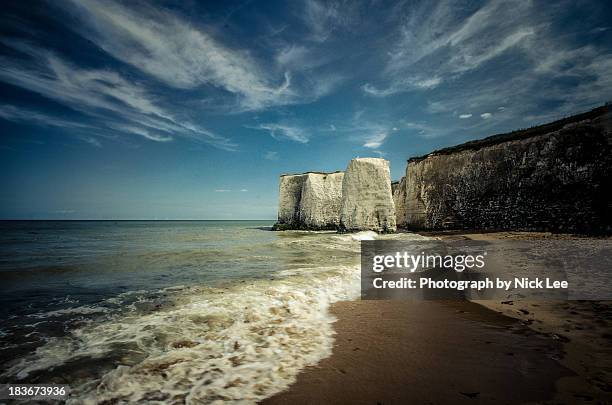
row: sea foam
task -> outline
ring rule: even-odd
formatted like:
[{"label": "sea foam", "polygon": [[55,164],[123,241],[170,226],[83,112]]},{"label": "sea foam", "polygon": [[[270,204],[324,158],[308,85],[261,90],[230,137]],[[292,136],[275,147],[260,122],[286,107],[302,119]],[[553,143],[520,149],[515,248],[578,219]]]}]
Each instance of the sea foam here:
[{"label": "sea foam", "polygon": [[[329,305],[336,301],[354,299],[359,296],[360,280],[357,254],[353,260],[335,259],[335,254],[346,259],[346,252],[359,252],[359,240],[377,237],[373,232],[353,235],[317,235],[301,238],[281,239],[278,248],[293,249],[297,246],[328,249],[321,256],[321,261],[308,266],[290,264],[269,279],[244,280],[223,288],[196,286],[168,288],[162,292],[172,304],[143,313],[133,306],[120,313],[114,313],[71,330],[67,336],[52,339],[6,370],[2,377],[30,380],[41,375],[70,375],[73,395],[68,403],[97,403],[101,401],[186,403],[253,403],[283,390],[293,383],[300,370],[330,355],[333,343],[333,318],[328,311]],[[96,307],[74,308],[63,313],[95,312]],[[78,368],[78,375],[71,375],[70,371]]]}]

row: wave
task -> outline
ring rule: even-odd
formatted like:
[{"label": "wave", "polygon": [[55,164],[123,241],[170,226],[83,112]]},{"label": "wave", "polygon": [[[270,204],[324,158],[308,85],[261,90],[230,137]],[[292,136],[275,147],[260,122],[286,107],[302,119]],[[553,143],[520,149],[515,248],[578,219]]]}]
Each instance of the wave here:
[{"label": "wave", "polygon": [[242,280],[226,287],[183,286],[165,289],[158,294],[168,297],[169,305],[151,304],[144,314],[134,303],[128,310],[117,313],[104,309],[110,304],[78,307],[46,314],[50,316],[101,312],[106,316],[73,329],[65,336],[49,340],[32,354],[19,360],[3,373],[1,377],[27,381],[55,375],[69,380],[73,391],[69,403],[129,402],[212,403],[219,401],[234,403],[254,403],[287,388],[304,367],[315,364],[331,354],[334,333],[332,325],[335,319],[328,312],[329,306],[336,301],[356,299],[360,292],[359,257],[352,254],[359,251],[358,241],[376,237],[375,233],[364,233],[350,235],[324,234],[286,237],[276,242],[277,248],[299,252],[325,251],[316,262],[304,267],[290,262],[268,279]]}]

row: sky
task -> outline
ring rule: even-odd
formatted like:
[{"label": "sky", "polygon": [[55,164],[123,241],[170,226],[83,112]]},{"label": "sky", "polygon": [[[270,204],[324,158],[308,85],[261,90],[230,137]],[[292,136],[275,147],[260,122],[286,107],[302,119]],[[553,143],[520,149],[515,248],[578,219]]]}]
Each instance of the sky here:
[{"label": "sky", "polygon": [[603,1],[314,1],[162,1],[158,2],[98,0],[4,1],[0,27],[0,219],[276,219],[279,176],[283,173],[344,170],[352,157],[382,157],[390,161],[392,180],[404,174],[407,159],[433,150],[498,133],[531,126],[587,110],[612,100],[612,2]]}]

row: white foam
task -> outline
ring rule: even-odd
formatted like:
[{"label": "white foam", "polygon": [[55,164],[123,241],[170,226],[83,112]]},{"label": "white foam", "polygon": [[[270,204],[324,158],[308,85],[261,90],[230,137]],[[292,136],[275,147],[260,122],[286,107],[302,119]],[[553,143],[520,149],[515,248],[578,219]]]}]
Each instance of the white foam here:
[{"label": "white foam", "polygon": [[[9,380],[24,379],[36,372],[45,372],[77,362],[82,366],[82,360],[123,357],[113,361],[114,368],[105,374],[71,382],[74,403],[125,402],[164,402],[211,403],[219,402],[254,403],[287,388],[302,369],[330,355],[333,343],[333,318],[327,310],[333,302],[358,298],[360,290],[359,256],[348,252],[358,253],[360,244],[355,241],[388,237],[371,231],[348,235],[306,236],[297,240],[280,238],[277,247],[284,249],[303,249],[304,245],[315,251],[323,250],[318,263],[295,267],[291,262],[271,280],[246,281],[227,288],[193,287],[176,287],[163,290],[172,302],[171,306],[144,314],[127,304],[120,313],[108,312],[103,319],[83,325],[62,338],[52,338],[31,355],[10,366],[2,376]],[[85,306],[70,309],[71,313],[95,312],[99,307]],[[329,260],[341,252],[346,260],[342,264]],[[115,304],[120,304],[122,298],[115,298]]]},{"label": "white foam", "polygon": [[53,311],[43,312],[27,315],[32,318],[43,319],[50,317],[62,316],[67,315],[73,315],[77,314],[86,315],[96,313],[103,313],[108,312],[108,309],[98,306],[93,306],[85,305],[81,306],[63,309]]},{"label": "white foam", "polygon": [[360,241],[363,240],[373,240],[377,239],[378,235],[376,232],[372,231],[364,231],[353,234],[351,234],[352,239]]},{"label": "white foam", "polygon": [[332,317],[326,312],[330,304],[338,300],[355,298],[359,293],[359,271],[357,267],[337,266],[313,274],[308,268],[293,278],[271,283],[262,281],[227,289],[193,288],[181,290],[179,301],[172,309],[143,315],[123,315],[114,319],[75,330],[66,338],[52,340],[37,350],[35,354],[10,368],[5,375],[24,379],[37,370],[45,370],[83,358],[101,358],[109,355],[119,347],[131,347],[146,358],[130,366],[122,365],[107,373],[97,382],[74,387],[75,403],[96,403],[100,401],[118,399],[129,402],[146,400],[153,393],[164,395],[165,400],[185,396],[187,403],[207,403],[216,401],[253,403],[288,387],[300,370],[331,354],[333,340]]}]

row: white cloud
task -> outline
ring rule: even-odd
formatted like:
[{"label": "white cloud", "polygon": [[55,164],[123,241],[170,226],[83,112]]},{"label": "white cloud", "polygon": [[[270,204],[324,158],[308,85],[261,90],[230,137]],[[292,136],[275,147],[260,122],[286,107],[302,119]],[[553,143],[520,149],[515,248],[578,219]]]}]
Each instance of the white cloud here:
[{"label": "white cloud", "polygon": [[411,89],[420,90],[418,89],[424,90],[433,88],[438,86],[443,80],[439,77],[430,77],[426,78],[424,77],[416,76],[414,77],[405,78],[394,80],[391,85],[384,89],[380,89],[369,83],[362,86],[363,91],[368,94],[377,97],[384,97]]},{"label": "white cloud", "polygon": [[425,122],[421,122],[403,121],[402,126],[407,129],[415,132],[419,137],[426,138],[434,138],[444,136],[448,134],[451,128],[447,126],[438,126],[429,124]]},{"label": "white cloud", "polygon": [[336,1],[323,2],[315,0],[305,0],[303,12],[301,16],[304,22],[309,29],[310,33],[308,39],[312,41],[321,43],[327,41],[334,32],[340,29],[345,28],[351,24],[353,20],[353,11],[350,4]]},{"label": "white cloud", "polygon": [[147,139],[154,141],[161,142],[165,142],[172,141],[173,138],[171,136],[155,133],[151,131],[146,128],[136,126],[120,124],[115,124],[111,123],[109,126],[118,130],[122,132],[134,134],[139,135]]},{"label": "white cloud", "polygon": [[214,191],[217,193],[225,193],[230,192],[233,190],[229,189],[215,189]]},{"label": "white cloud", "polygon": [[240,192],[248,192],[248,189],[240,189]]},{"label": "white cloud", "polygon": [[[234,150],[236,145],[227,139],[186,120],[179,120],[170,112],[159,105],[156,99],[144,88],[111,70],[89,69],[75,66],[53,53],[24,42],[5,40],[1,42],[30,57],[28,60],[15,60],[4,57],[0,58],[0,80],[16,85],[49,98],[95,119],[97,128],[101,130],[113,130],[138,135],[150,140],[164,142],[171,140],[176,136],[207,143],[226,150]],[[52,121],[48,117],[44,119],[39,117],[39,121],[46,121],[50,125]],[[75,127],[81,124],[70,124]]]},{"label": "white cloud", "polygon": [[412,2],[405,5],[411,9],[405,11],[407,16],[400,28],[399,40],[393,43],[388,53],[389,57],[382,74],[382,80],[388,84],[381,89],[370,84],[362,88],[368,94],[381,97],[412,90],[428,90],[438,87],[442,82],[476,69],[487,62],[519,46],[535,33],[535,28],[529,25],[530,21],[531,1],[497,1],[493,0],[471,13],[468,18],[462,18],[467,10],[465,5],[453,1],[425,2],[416,8]]},{"label": "white cloud", "polygon": [[[77,28],[79,33],[116,58],[144,72],[170,86],[182,89],[192,89],[207,85],[223,90],[236,97],[239,107],[231,106],[243,110],[256,110],[278,105],[285,105],[311,101],[330,91],[331,78],[325,77],[312,78],[299,85],[293,81],[291,72],[259,61],[247,50],[233,49],[197,25],[167,10],[150,5],[138,6],[133,3],[121,4],[113,1],[79,0],[71,3],[84,24]],[[277,65],[295,69],[295,61],[303,60],[307,48],[298,46],[286,49],[278,55]]]},{"label": "white cloud", "polygon": [[264,154],[264,159],[270,160],[274,161],[279,159],[279,155],[278,152],[274,151],[269,151]]},{"label": "white cloud", "polygon": [[488,112],[487,112],[480,114],[480,117],[484,119],[488,119],[492,117],[492,114]]},{"label": "white cloud", "polygon": [[285,138],[297,142],[302,143],[306,143],[309,141],[309,137],[305,130],[299,127],[289,125],[280,123],[267,123],[252,127],[249,128],[260,130],[264,130],[269,132],[272,137],[276,139],[280,139]]},{"label": "white cloud", "polygon": [[312,63],[317,63],[310,55],[309,49],[304,46],[300,45],[290,45],[285,47],[281,48],[276,56],[276,61],[279,65],[283,66],[292,67],[308,65],[308,67],[313,67]]},{"label": "white cloud", "polygon": [[376,149],[380,147],[386,138],[387,138],[388,134],[387,132],[381,132],[372,136],[367,139],[363,146],[367,148]]},{"label": "white cloud", "polygon": [[79,135],[76,137],[82,141],[87,143],[95,147],[101,148],[102,146],[102,144],[96,138],[89,136],[83,135]]},{"label": "white cloud", "polygon": [[92,128],[89,125],[81,123],[74,122],[26,108],[18,107],[11,105],[0,105],[0,118],[15,122],[20,122],[36,124],[46,126],[50,126],[81,129]]},{"label": "white cloud", "polygon": [[62,210],[58,210],[54,211],[54,213],[59,214],[65,215],[68,214],[72,214],[76,212],[75,210],[69,209],[64,209]]},{"label": "white cloud", "polygon": [[[609,48],[598,44],[578,45],[571,35],[563,35],[563,28],[558,23],[559,11],[565,7],[560,3],[554,12],[542,15],[534,2],[490,1],[469,19],[460,21],[450,12],[455,5],[451,3],[439,3],[439,14],[422,14],[422,18],[432,23],[423,25],[424,31],[404,31],[404,37],[406,41],[413,32],[413,41],[404,43],[407,47],[411,42],[415,47],[393,53],[386,74],[391,77],[409,74],[418,69],[425,69],[453,80],[453,86],[448,86],[445,91],[430,98],[428,108],[431,113],[470,110],[491,111],[477,124],[483,128],[490,128],[503,122],[523,120],[526,125],[541,123],[589,109],[612,98],[612,54]],[[505,65],[503,71],[484,72],[478,75],[477,83],[462,83],[458,77],[469,71],[483,67],[486,63],[501,55],[513,56],[513,62]],[[552,100],[557,107],[542,114],[531,114]],[[436,60],[442,62],[439,68],[429,69]],[[504,75],[504,80],[499,79],[500,74]],[[504,104],[498,108],[501,100]]]},{"label": "white cloud", "polygon": [[462,114],[458,116],[460,117],[458,118],[463,119],[467,119],[472,117],[472,114]]}]

